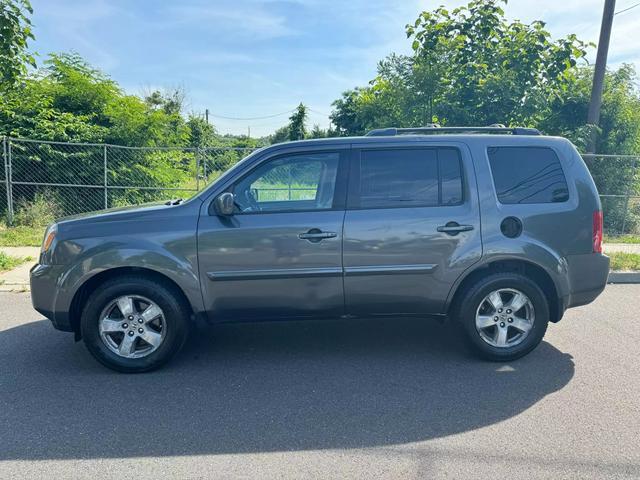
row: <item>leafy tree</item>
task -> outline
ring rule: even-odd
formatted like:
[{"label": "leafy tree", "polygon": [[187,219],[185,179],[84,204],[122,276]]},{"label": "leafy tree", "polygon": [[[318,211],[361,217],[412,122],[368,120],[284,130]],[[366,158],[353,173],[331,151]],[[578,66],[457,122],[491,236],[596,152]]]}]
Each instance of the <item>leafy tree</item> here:
[{"label": "leafy tree", "polygon": [[[626,64],[615,70],[606,72],[600,124],[600,134],[598,138],[597,151],[606,154],[640,154],[640,94],[637,89],[638,78],[633,65]],[[570,89],[561,97],[554,99],[549,114],[538,123],[539,128],[548,133],[564,136],[571,139],[579,147],[585,148],[590,135],[586,128],[586,120],[590,100],[593,71],[592,67],[583,67],[578,70]]]},{"label": "leafy tree", "polygon": [[306,129],[307,109],[301,102],[289,119],[290,121],[288,128],[289,140],[300,140],[305,138],[306,134]]},{"label": "leafy tree", "polygon": [[28,42],[34,39],[31,23],[29,16],[34,13],[29,0],[0,0],[0,88],[4,90],[14,85],[18,78],[26,74],[28,66],[36,67],[34,56],[28,50]]},{"label": "leafy tree", "polygon": [[321,129],[319,125],[315,124],[312,129],[310,133],[308,134],[307,138],[316,139],[321,138],[325,138],[328,136],[328,132],[325,130]]},{"label": "leafy tree", "polygon": [[473,0],[466,6],[449,11],[443,7],[421,13],[414,24],[406,26],[407,36],[412,42],[413,56],[391,55],[378,64],[378,74],[369,86],[346,92],[335,102],[331,119],[341,134],[359,134],[371,128],[387,126],[415,126],[434,122],[455,125],[487,125],[495,123],[534,125],[547,114],[553,100],[565,94],[574,78],[576,62],[585,55],[586,44],[572,35],[553,42],[542,21],[525,24],[519,21],[508,22],[502,6],[507,0]]},{"label": "leafy tree", "polygon": [[332,104],[334,108],[330,116],[331,121],[336,127],[337,132],[341,135],[359,135],[365,133],[367,126],[372,124],[375,120],[369,118],[365,118],[363,110],[366,104],[372,102],[366,102],[364,97],[368,95],[370,88],[357,88],[342,93],[342,98],[335,100]]},{"label": "leafy tree", "polygon": [[[605,80],[598,139],[596,151],[605,154],[626,155],[640,155],[640,95],[636,87],[638,78],[632,65],[623,65],[619,69],[607,72]],[[586,122],[590,100],[593,71],[592,67],[583,67],[578,72],[572,86],[564,96],[554,100],[549,116],[539,123],[539,127],[547,133],[564,136],[572,140],[583,151],[591,139],[591,131]],[[625,194],[640,195],[640,161],[627,157],[599,158],[587,157],[586,162],[601,194]],[[640,226],[640,205],[636,202],[631,202],[626,213],[626,199],[618,197],[604,197],[602,201],[605,213],[605,228],[610,231],[621,231],[624,223],[625,230],[637,231]]]},{"label": "leafy tree", "polygon": [[284,142],[289,141],[290,137],[289,132],[289,126],[287,125],[276,130],[273,134],[269,136],[269,143],[272,144],[280,143]]},{"label": "leafy tree", "polygon": [[182,111],[186,94],[180,87],[167,92],[162,92],[158,90],[153,91],[149,95],[145,97],[145,103],[151,108],[155,110],[162,110],[169,115],[178,114]]},{"label": "leafy tree", "polygon": [[102,126],[107,126],[108,120],[106,111],[109,102],[122,95],[118,86],[110,79],[100,71],[92,67],[76,53],[64,53],[60,54],[52,54],[45,62],[44,73],[48,80],[45,85],[49,90],[52,101],[51,107],[58,111],[71,113],[75,115],[85,115],[92,118],[93,122]]},{"label": "leafy tree", "polygon": [[187,122],[187,126],[189,131],[189,146],[198,148],[202,148],[215,146],[216,142],[216,134],[215,127],[207,122],[202,117],[195,115],[190,115]]},{"label": "leafy tree", "polygon": [[[115,82],[89,65],[77,53],[53,54],[44,63],[43,67],[0,95],[0,134],[33,139],[72,142],[107,143],[130,146],[187,146],[191,137],[190,128],[176,105],[181,105],[179,97],[174,94],[167,95],[162,106],[158,108],[151,107],[140,97],[125,94]],[[103,180],[103,152],[99,147],[75,147],[66,145],[22,143],[16,142],[13,149],[13,178],[28,182],[68,183],[94,185]],[[188,184],[195,176],[194,154],[177,150],[155,151],[142,151],[111,148],[108,180],[113,185],[127,185],[177,187]],[[72,195],[60,195],[64,213],[75,213],[78,207],[84,210],[103,207],[104,199],[99,189],[83,189]],[[128,192],[118,190],[111,193],[112,204],[126,198],[126,202],[150,200],[164,195],[154,191]],[[35,196],[38,189],[24,186],[14,190],[15,199],[28,204]]]}]

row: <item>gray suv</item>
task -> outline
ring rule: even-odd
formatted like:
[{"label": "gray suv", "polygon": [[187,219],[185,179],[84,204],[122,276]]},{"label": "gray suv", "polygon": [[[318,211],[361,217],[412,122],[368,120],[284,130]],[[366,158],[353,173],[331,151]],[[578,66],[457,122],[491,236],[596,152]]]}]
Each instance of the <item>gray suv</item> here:
[{"label": "gray suv", "polygon": [[484,358],[500,361],[513,360],[530,352],[541,342],[549,322],[558,322],[566,309],[591,302],[605,289],[610,261],[602,252],[602,211],[596,187],[583,160],[569,140],[542,136],[535,129],[481,128],[378,129],[363,137],[323,139],[279,144],[254,152],[189,201],[108,211],[61,220],[47,228],[39,262],[31,272],[32,305],[60,330],[73,332],[102,364],[123,372],[148,371],[161,365],[179,351],[193,322],[201,317],[211,322],[228,322],[341,317],[412,316],[459,321],[472,348]]}]

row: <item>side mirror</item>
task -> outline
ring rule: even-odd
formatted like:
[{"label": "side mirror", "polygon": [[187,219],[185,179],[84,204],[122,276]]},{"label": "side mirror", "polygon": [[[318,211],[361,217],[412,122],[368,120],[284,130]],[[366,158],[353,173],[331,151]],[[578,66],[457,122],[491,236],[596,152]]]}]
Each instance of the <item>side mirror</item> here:
[{"label": "side mirror", "polygon": [[217,214],[223,216],[230,216],[234,214],[235,206],[235,198],[233,193],[229,192],[224,192],[214,199],[214,203],[215,209]]}]

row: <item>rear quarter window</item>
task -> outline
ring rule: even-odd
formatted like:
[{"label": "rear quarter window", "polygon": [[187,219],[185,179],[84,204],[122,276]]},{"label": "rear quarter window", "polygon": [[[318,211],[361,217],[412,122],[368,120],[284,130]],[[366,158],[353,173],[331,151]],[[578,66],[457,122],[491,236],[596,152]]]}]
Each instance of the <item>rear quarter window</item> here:
[{"label": "rear quarter window", "polygon": [[565,175],[555,151],[546,147],[490,147],[487,151],[497,196],[501,204],[513,204],[558,203],[569,200],[569,193]]}]

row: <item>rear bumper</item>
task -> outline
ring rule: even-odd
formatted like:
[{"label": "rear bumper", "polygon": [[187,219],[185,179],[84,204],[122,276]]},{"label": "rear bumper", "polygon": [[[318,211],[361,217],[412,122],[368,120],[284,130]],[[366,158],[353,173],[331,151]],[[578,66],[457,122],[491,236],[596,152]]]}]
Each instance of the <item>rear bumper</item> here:
[{"label": "rear bumper", "polygon": [[570,294],[565,298],[566,308],[576,307],[590,303],[600,295],[606,286],[609,273],[610,259],[606,255],[600,254],[587,254],[583,255],[571,255],[566,257],[569,277]]},{"label": "rear bumper", "polygon": [[69,314],[68,309],[60,309],[58,299],[60,280],[64,273],[64,266],[56,265],[44,265],[36,264],[30,271],[31,298],[34,309],[50,320],[56,329],[64,331],[73,331],[72,327],[69,321]]}]

